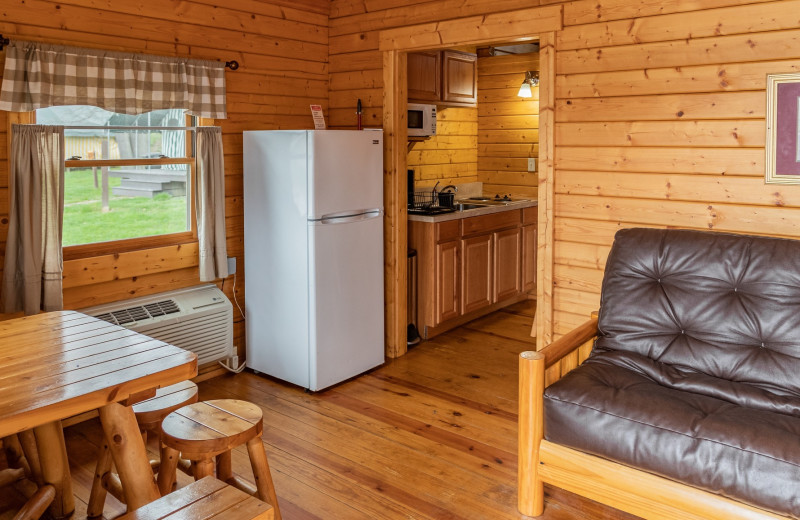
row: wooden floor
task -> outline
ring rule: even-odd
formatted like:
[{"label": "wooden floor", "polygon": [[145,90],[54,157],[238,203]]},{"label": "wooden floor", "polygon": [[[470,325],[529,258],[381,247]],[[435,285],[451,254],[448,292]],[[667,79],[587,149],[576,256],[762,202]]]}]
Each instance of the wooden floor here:
[{"label": "wooden floor", "polygon": [[[407,355],[369,373],[327,391],[311,394],[292,386],[249,373],[217,378],[200,384],[200,399],[235,398],[256,402],[264,410],[264,437],[283,516],[286,520],[465,519],[524,519],[516,510],[517,355],[535,347],[530,335],[532,304],[525,302],[475,321],[414,348]],[[78,502],[77,518],[83,517],[93,470],[94,455],[100,436],[99,423],[91,421],[68,428],[66,434]],[[556,489],[549,489],[544,520],[595,519],[628,519],[632,517]],[[251,480],[246,452],[241,448],[234,453],[234,470]],[[119,503],[109,497],[106,510],[109,518],[124,511]]]}]

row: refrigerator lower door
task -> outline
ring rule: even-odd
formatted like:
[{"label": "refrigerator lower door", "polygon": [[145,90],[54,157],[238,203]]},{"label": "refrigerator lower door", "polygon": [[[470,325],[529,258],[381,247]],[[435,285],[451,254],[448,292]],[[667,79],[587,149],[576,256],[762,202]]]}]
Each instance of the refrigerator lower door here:
[{"label": "refrigerator lower door", "polygon": [[315,391],[325,388],[362,373],[384,362],[383,237],[383,221],[379,216],[352,221],[309,222],[310,279],[309,298],[310,306],[309,335],[310,344],[309,389]]}]

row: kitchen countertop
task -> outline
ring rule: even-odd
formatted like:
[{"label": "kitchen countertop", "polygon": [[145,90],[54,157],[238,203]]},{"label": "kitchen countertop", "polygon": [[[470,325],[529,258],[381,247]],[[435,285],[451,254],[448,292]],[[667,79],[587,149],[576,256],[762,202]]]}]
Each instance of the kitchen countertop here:
[{"label": "kitchen countertop", "polygon": [[512,210],[517,210],[525,208],[538,206],[538,201],[534,200],[512,202],[506,205],[489,205],[478,208],[435,215],[408,215],[408,220],[411,221],[435,223],[486,215]]}]

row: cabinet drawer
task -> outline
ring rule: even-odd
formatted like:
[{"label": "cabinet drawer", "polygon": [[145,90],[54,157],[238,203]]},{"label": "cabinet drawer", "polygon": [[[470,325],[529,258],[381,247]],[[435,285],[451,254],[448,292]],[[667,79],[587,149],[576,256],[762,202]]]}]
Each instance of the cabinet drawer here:
[{"label": "cabinet drawer", "polygon": [[538,207],[534,206],[535,207],[531,207],[522,209],[522,225],[534,224],[537,222],[538,216]]},{"label": "cabinet drawer", "polygon": [[437,243],[461,237],[461,220],[459,219],[454,220],[437,223],[435,225],[435,240]]},{"label": "cabinet drawer", "polygon": [[482,233],[517,226],[521,223],[521,210],[511,210],[489,215],[467,218],[462,220],[462,235],[466,236],[478,233]]}]

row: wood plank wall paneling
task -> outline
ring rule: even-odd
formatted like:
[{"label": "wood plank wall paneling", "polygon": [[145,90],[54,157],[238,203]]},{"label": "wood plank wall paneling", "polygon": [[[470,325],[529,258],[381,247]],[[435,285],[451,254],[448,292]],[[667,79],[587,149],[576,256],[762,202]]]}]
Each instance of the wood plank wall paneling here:
[{"label": "wood plank wall paneling", "polygon": [[565,29],[557,34],[556,124],[554,313],[556,335],[565,332],[598,306],[603,270],[615,231],[624,227],[677,227],[800,238],[800,186],[764,184],[765,82],[767,73],[798,72],[800,63],[796,12],[800,7],[798,1],[708,1],[702,10],[685,2],[626,2],[622,0],[565,3]]},{"label": "wood plank wall paneling", "polygon": [[416,187],[431,187],[440,182],[439,189],[449,184],[459,184],[478,181],[478,109],[474,108],[440,106],[437,113],[437,135],[420,142],[413,142],[408,153],[408,168],[415,170]]},{"label": "wood plank wall paneling", "polygon": [[[327,0],[232,0],[223,6],[211,0],[172,1],[146,0],[136,3],[103,4],[90,0],[9,0],[3,4],[0,32],[12,39],[25,39],[98,48],[216,60],[238,60],[241,69],[226,72],[229,119],[215,121],[223,130],[226,171],[226,224],[228,235],[228,255],[237,257],[236,294],[240,304],[244,305],[244,261],[242,195],[242,130],[314,128],[308,104],[319,103],[328,110],[328,16],[330,5]],[[199,284],[197,270],[197,247],[195,243],[65,261],[64,300],[66,308],[77,308]],[[8,222],[7,112],[0,111],[0,251],[4,253]],[[240,355],[244,355],[244,328],[241,313],[234,306],[235,340]],[[233,300],[233,276],[217,281],[229,298]],[[0,51],[0,65],[5,56]]]},{"label": "wood plank wall paneling", "polygon": [[[800,238],[800,186],[764,185],[765,81],[767,73],[800,72],[800,32],[797,28],[798,0],[707,0],[701,3],[676,0],[578,0],[564,3],[564,29],[556,33],[555,152],[555,202],[554,331],[556,336],[583,322],[586,316],[599,305],[599,287],[606,256],[616,230],[632,226],[661,227],[674,226]],[[381,88],[375,32],[383,29],[450,18],[495,12],[498,3],[475,0],[465,8],[454,0],[399,2],[392,0],[333,0],[331,7],[331,89],[342,92]],[[511,0],[507,9],[531,7]],[[479,107],[479,147],[483,134]],[[380,105],[368,109],[379,114]]]},{"label": "wood plank wall paneling", "polygon": [[[617,229],[630,226],[672,226],[800,237],[800,186],[764,185],[765,74],[800,71],[800,32],[797,27],[798,0],[707,0],[701,3],[676,0],[577,0],[564,3],[564,29],[556,34],[554,280],[554,330],[557,336],[582,321],[598,304],[604,257]],[[241,131],[258,128],[309,128],[308,103],[322,102],[332,128],[353,128],[356,98],[363,99],[365,126],[382,127],[383,74],[377,34],[383,29],[497,12],[496,0],[474,0],[465,5],[461,0],[271,0],[237,0],[217,9],[211,0],[163,4],[153,0],[112,10],[98,8],[93,0],[8,0],[0,28],[6,36],[135,51],[241,61],[243,69],[229,74],[230,118],[220,123],[226,138],[229,197],[241,197]],[[195,283],[192,265],[82,286],[109,299]],[[241,214],[229,216],[229,247],[241,259],[243,248]],[[0,113],[0,191],[7,188],[5,115]],[[507,0],[502,10],[521,9],[556,1]],[[527,137],[511,136],[508,145],[532,142]],[[5,235],[7,216],[0,214],[0,239]],[[80,301],[79,288],[69,288],[71,302]]]},{"label": "wood plank wall paneling", "polygon": [[528,171],[527,158],[538,158],[539,99],[537,86],[532,89],[534,95],[530,100],[516,96],[527,71],[539,71],[539,53],[516,55],[501,55],[490,57],[479,57],[478,62],[478,180],[484,183],[484,193],[510,194],[514,197],[536,199],[538,194],[538,175]]}]

